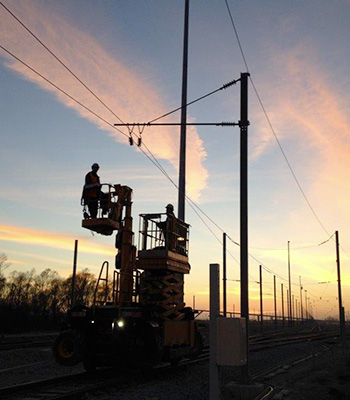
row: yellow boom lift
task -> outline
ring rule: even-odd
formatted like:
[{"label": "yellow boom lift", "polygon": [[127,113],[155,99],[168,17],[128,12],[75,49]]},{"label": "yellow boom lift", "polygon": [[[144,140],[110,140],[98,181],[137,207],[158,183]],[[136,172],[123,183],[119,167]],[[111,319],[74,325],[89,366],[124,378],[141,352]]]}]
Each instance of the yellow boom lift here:
[{"label": "yellow boom lift", "polygon": [[188,259],[189,225],[168,213],[140,214],[139,245],[138,251],[133,243],[132,190],[129,186],[103,184],[101,190],[97,218],[91,219],[84,211],[83,227],[103,235],[110,235],[116,231],[116,245],[117,252],[114,271],[110,280],[109,264],[106,260],[102,265],[91,305],[79,304],[69,310],[64,328],[55,341],[53,351],[56,359],[61,365],[72,366],[83,362],[87,371],[93,371],[98,366],[110,365],[139,364],[151,365],[161,361],[167,361],[176,365],[183,357],[196,357],[202,352],[202,339],[196,323],[194,310],[184,305],[184,274],[188,274],[190,270]]}]

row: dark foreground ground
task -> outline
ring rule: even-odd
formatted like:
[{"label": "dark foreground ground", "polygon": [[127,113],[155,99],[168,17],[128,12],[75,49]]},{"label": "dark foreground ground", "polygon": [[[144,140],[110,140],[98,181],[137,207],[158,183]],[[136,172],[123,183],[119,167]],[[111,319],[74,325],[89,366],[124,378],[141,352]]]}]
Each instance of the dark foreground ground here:
[{"label": "dark foreground ground", "polygon": [[[341,349],[337,348],[332,351],[324,352],[313,359],[306,361],[295,366],[287,363],[275,376],[260,380],[267,386],[272,385],[275,389],[269,399],[300,400],[341,400],[350,399],[350,352],[344,353]],[[83,398],[88,400],[192,400],[209,399],[209,378],[208,363],[192,367],[186,367],[173,373],[168,372],[164,375],[157,376],[151,381],[136,380],[134,385],[111,389],[107,392],[87,395]],[[238,399],[223,383],[221,400]],[[258,397],[251,396],[252,400]]]},{"label": "dark foreground ground", "polygon": [[[250,358],[251,364],[251,371],[254,375],[274,365],[281,365],[277,371],[257,380],[267,386],[276,388],[269,399],[341,400],[350,398],[350,346],[345,352],[337,344],[327,342],[301,343],[253,353]],[[150,372],[140,376],[137,373],[119,383],[117,387],[106,389],[79,397],[86,400],[178,400],[189,399],[194,400],[209,399],[209,366],[206,361],[196,365],[184,366],[156,373]],[[54,362],[50,347],[17,349],[0,352],[0,387],[72,373],[83,371],[82,366],[67,368],[59,366]],[[221,370],[221,376],[222,400],[231,399],[236,399],[228,389],[227,384],[235,378],[237,370]],[[314,357],[295,365],[290,362],[292,358],[307,356],[313,353]]]},{"label": "dark foreground ground", "polygon": [[277,393],[270,398],[274,399],[317,400],[341,400],[350,399],[350,352],[349,348],[345,351],[338,347],[331,351],[324,352],[320,355],[287,370],[283,373],[279,374],[267,381],[277,388]]}]

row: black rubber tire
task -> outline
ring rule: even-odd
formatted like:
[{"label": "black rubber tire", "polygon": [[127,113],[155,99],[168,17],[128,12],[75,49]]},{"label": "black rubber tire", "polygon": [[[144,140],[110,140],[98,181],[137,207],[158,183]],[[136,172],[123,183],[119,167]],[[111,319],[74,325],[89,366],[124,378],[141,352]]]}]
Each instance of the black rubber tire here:
[{"label": "black rubber tire", "polygon": [[64,366],[73,366],[78,364],[82,361],[84,357],[86,352],[86,348],[87,340],[86,336],[83,332],[76,330],[67,330],[60,333],[56,339],[53,345],[53,353],[57,363]]}]

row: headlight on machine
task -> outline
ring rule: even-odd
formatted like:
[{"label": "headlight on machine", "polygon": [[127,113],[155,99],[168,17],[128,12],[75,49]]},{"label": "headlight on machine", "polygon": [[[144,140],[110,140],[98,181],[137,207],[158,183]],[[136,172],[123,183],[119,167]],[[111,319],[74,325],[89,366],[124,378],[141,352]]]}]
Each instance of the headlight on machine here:
[{"label": "headlight on machine", "polygon": [[120,329],[124,328],[125,324],[125,323],[121,318],[120,320],[116,320],[112,322],[112,329],[114,330],[116,327]]}]

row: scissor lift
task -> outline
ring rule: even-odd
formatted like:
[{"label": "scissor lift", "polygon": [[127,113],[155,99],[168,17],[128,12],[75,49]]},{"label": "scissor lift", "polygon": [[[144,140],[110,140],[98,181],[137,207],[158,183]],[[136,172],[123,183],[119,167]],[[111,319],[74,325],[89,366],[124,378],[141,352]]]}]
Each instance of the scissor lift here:
[{"label": "scissor lift", "polygon": [[123,365],[127,362],[151,364],[161,360],[175,364],[183,357],[192,357],[201,353],[202,341],[195,322],[193,310],[184,304],[184,275],[189,273],[188,251],[189,225],[168,214],[141,214],[140,219],[139,252],[133,244],[132,218],[131,214],[132,200],[132,189],[126,186],[116,185],[107,185],[107,190],[101,190],[97,218],[85,218],[82,223],[83,227],[104,235],[110,235],[117,230],[116,245],[118,251],[112,284],[109,279],[108,262],[103,263],[96,287],[92,306],[78,305],[68,312],[66,328],[55,341],[54,352],[57,361],[62,365],[71,366],[83,361],[86,370],[91,371],[102,365]]},{"label": "scissor lift", "polygon": [[139,244],[138,256],[136,264],[137,268],[143,270],[140,282],[140,302],[145,305],[154,307],[158,317],[164,320],[182,320],[185,316],[183,311],[185,306],[183,299],[184,297],[184,274],[188,274],[190,270],[190,265],[188,261],[188,251],[189,225],[172,216],[165,214],[141,214],[140,219]]}]

